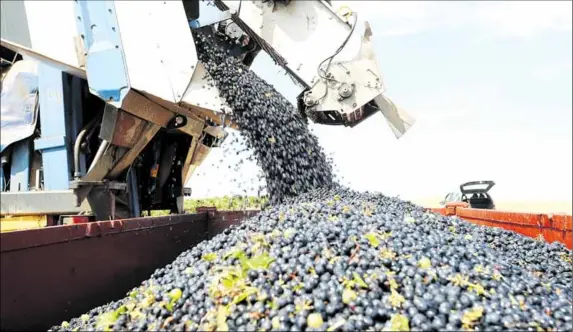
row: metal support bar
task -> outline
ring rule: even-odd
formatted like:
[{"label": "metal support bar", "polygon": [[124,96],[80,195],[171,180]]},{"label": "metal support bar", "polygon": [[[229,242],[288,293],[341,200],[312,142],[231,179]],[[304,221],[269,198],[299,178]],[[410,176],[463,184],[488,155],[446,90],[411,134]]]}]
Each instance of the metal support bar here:
[{"label": "metal support bar", "polygon": [[72,190],[66,190],[64,191],[47,191],[49,192],[38,191],[18,193],[2,193],[2,197],[0,201],[0,215],[46,215],[69,214],[79,213],[85,211],[91,211],[89,205],[86,200],[80,207],[76,207],[76,198]]},{"label": "metal support bar", "polygon": [[[72,111],[68,134],[71,139],[70,142],[76,142],[79,134],[83,128],[84,92],[84,80],[76,76],[69,75],[69,84],[67,87],[69,97],[67,100]],[[79,171],[86,171],[86,158],[85,154],[80,152],[79,155]],[[78,171],[74,167],[73,171]]]},{"label": "metal support bar", "polygon": [[46,191],[55,190],[67,190],[71,172],[69,166],[69,153],[66,142],[66,118],[63,85],[63,72],[46,64],[40,63],[38,69],[39,77],[40,120],[42,129],[41,136],[35,141],[36,149],[42,151],[44,178],[44,188]]},{"label": "metal support bar", "polygon": [[5,174],[5,166],[8,165],[11,152],[11,149],[6,149],[0,157],[0,194],[6,190],[8,179],[10,177]]},{"label": "metal support bar", "polygon": [[103,189],[108,190],[126,190],[129,186],[125,183],[123,183],[115,181],[89,181],[75,180],[70,182],[70,188],[73,189],[77,189],[83,186],[101,186]]},{"label": "metal support bar", "polygon": [[10,183],[10,192],[20,192],[29,190],[30,182],[31,149],[31,139],[25,139],[14,144],[12,156]]},{"label": "metal support bar", "polygon": [[129,197],[130,201],[130,209],[132,213],[132,217],[136,218],[141,216],[141,212],[139,198],[139,191],[137,175],[134,169],[130,169],[128,172]]},{"label": "metal support bar", "polygon": [[4,166],[2,165],[0,165],[0,193],[4,191],[5,189],[5,185],[6,181],[4,173]]}]

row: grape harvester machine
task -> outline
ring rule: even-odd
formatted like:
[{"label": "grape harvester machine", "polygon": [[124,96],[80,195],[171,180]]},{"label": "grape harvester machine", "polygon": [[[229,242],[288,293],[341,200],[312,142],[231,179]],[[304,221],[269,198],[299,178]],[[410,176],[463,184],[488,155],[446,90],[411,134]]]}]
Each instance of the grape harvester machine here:
[{"label": "grape harvester machine", "polygon": [[1,194],[1,215],[14,223],[2,223],[4,231],[33,215],[35,223],[45,226],[78,221],[139,217],[144,210],[167,209],[174,213],[183,213],[184,185],[212,148],[218,147],[226,136],[225,128],[235,128],[232,112],[222,99],[197,56],[192,30],[202,30],[215,36],[226,36],[234,41],[227,45],[230,56],[237,56],[249,67],[261,49],[287,71],[301,89],[297,104],[302,115],[319,124],[353,126],[377,112],[381,112],[397,137],[405,133],[415,121],[382,94],[385,90],[372,44],[372,33],[366,21],[363,33],[356,29],[357,15],[346,7],[336,9],[327,1],[2,1],[2,93],[0,190]]}]

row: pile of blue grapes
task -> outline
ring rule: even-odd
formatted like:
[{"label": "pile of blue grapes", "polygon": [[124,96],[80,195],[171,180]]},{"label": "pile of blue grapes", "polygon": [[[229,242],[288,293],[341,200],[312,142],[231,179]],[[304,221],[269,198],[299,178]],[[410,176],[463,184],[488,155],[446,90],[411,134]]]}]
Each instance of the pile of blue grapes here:
[{"label": "pile of blue grapes", "polygon": [[572,330],[572,283],[571,252],[559,244],[548,244],[504,230],[474,225],[459,219],[437,215],[407,202],[377,194],[356,192],[335,186],[331,188],[313,190],[261,211],[258,215],[184,252],[172,263],[155,271],[151,277],[121,300],[107,304],[52,329],[55,330],[114,330],[259,331],[327,331],[387,330],[396,331],[419,330]]},{"label": "pile of blue grapes", "polygon": [[99,307],[51,329],[57,331],[126,330],[177,331],[327,331],[489,330],[572,330],[572,252],[559,244],[550,244],[500,229],[473,225],[457,218],[440,216],[408,202],[375,193],[356,192],[335,184],[332,178],[332,169],[317,141],[287,101],[237,60],[212,44],[208,38],[197,36],[199,56],[226,100],[234,110],[234,116],[265,174],[271,205],[257,215],[184,252],[170,264],[157,270],[124,298]]}]

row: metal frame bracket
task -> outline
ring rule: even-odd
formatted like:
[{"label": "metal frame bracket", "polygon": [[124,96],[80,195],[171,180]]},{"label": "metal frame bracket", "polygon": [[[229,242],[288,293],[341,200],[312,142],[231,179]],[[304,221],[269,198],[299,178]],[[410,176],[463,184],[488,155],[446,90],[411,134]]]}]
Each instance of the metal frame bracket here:
[{"label": "metal frame bracket", "polygon": [[41,137],[34,140],[34,149],[37,150],[44,150],[48,149],[55,148],[65,147],[66,143],[65,136],[61,135],[57,135],[59,136],[45,137]]},{"label": "metal frame bracket", "polygon": [[75,5],[76,15],[76,25],[85,49],[87,78],[90,90],[95,95],[119,108],[124,98],[130,90],[130,85],[120,33],[116,15],[114,1],[94,1],[78,0]]}]

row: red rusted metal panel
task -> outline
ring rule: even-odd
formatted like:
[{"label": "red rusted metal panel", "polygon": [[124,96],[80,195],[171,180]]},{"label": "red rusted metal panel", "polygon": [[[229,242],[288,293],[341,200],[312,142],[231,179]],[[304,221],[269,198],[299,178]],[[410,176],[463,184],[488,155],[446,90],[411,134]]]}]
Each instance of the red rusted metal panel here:
[{"label": "red rusted metal panel", "polygon": [[129,113],[122,111],[118,111],[115,127],[113,131],[113,137],[111,143],[115,145],[128,148],[132,148],[136,140],[138,140],[140,135],[142,132],[145,125],[145,121]]},{"label": "red rusted metal panel", "polygon": [[469,203],[463,202],[451,202],[446,204],[446,208],[449,207],[465,208],[469,208]]},{"label": "red rusted metal panel", "polygon": [[498,227],[516,232],[529,237],[536,238],[542,236],[544,240],[550,243],[557,241],[562,243],[571,250],[573,246],[572,241],[572,215],[555,215],[541,214],[523,213],[488,210],[465,208],[458,206],[448,205],[446,208],[430,209],[431,211],[445,215],[455,215],[475,224],[492,227]]},{"label": "red rusted metal panel", "polygon": [[222,232],[226,229],[232,225],[238,224],[241,220],[255,215],[260,212],[257,210],[247,210],[245,211],[230,211],[223,214],[221,213],[217,213],[209,216],[208,230],[209,236],[214,236]]},{"label": "red rusted metal panel", "polygon": [[426,209],[432,212],[444,215],[444,216],[447,215],[446,209],[444,208],[428,208],[430,209]]},{"label": "red rusted metal panel", "polygon": [[572,249],[572,232],[571,225],[572,221],[571,216],[563,215],[555,215],[507,212],[499,211],[471,209],[458,208],[456,213],[459,217],[478,224],[495,227],[499,227],[513,231],[533,238],[537,238],[541,236],[548,242],[552,242],[557,241],[565,244],[568,248]]},{"label": "red rusted metal panel", "polygon": [[97,306],[122,297],[131,289],[150,276],[154,270],[171,262],[183,251],[234,223],[238,223],[252,212],[213,212],[209,215],[205,212],[194,214],[109,221],[59,226],[0,234],[1,276],[0,330],[31,330],[46,329],[53,325],[80,315]]},{"label": "red rusted metal panel", "polygon": [[469,206],[469,204],[464,202],[451,202],[453,203],[448,203],[445,208],[446,210],[446,215],[455,215],[458,208],[468,208]]},{"label": "red rusted metal panel", "polygon": [[568,215],[554,215],[549,217],[549,227],[545,227],[543,235],[545,240],[550,242],[557,241],[564,243],[570,249],[572,249],[573,237],[573,225],[572,216]]},{"label": "red rusted metal panel", "polygon": [[456,215],[471,222],[487,226],[500,227],[534,238],[541,234],[543,225],[542,219],[542,215],[536,215],[505,212],[485,210],[469,209],[460,208],[456,210]]}]

